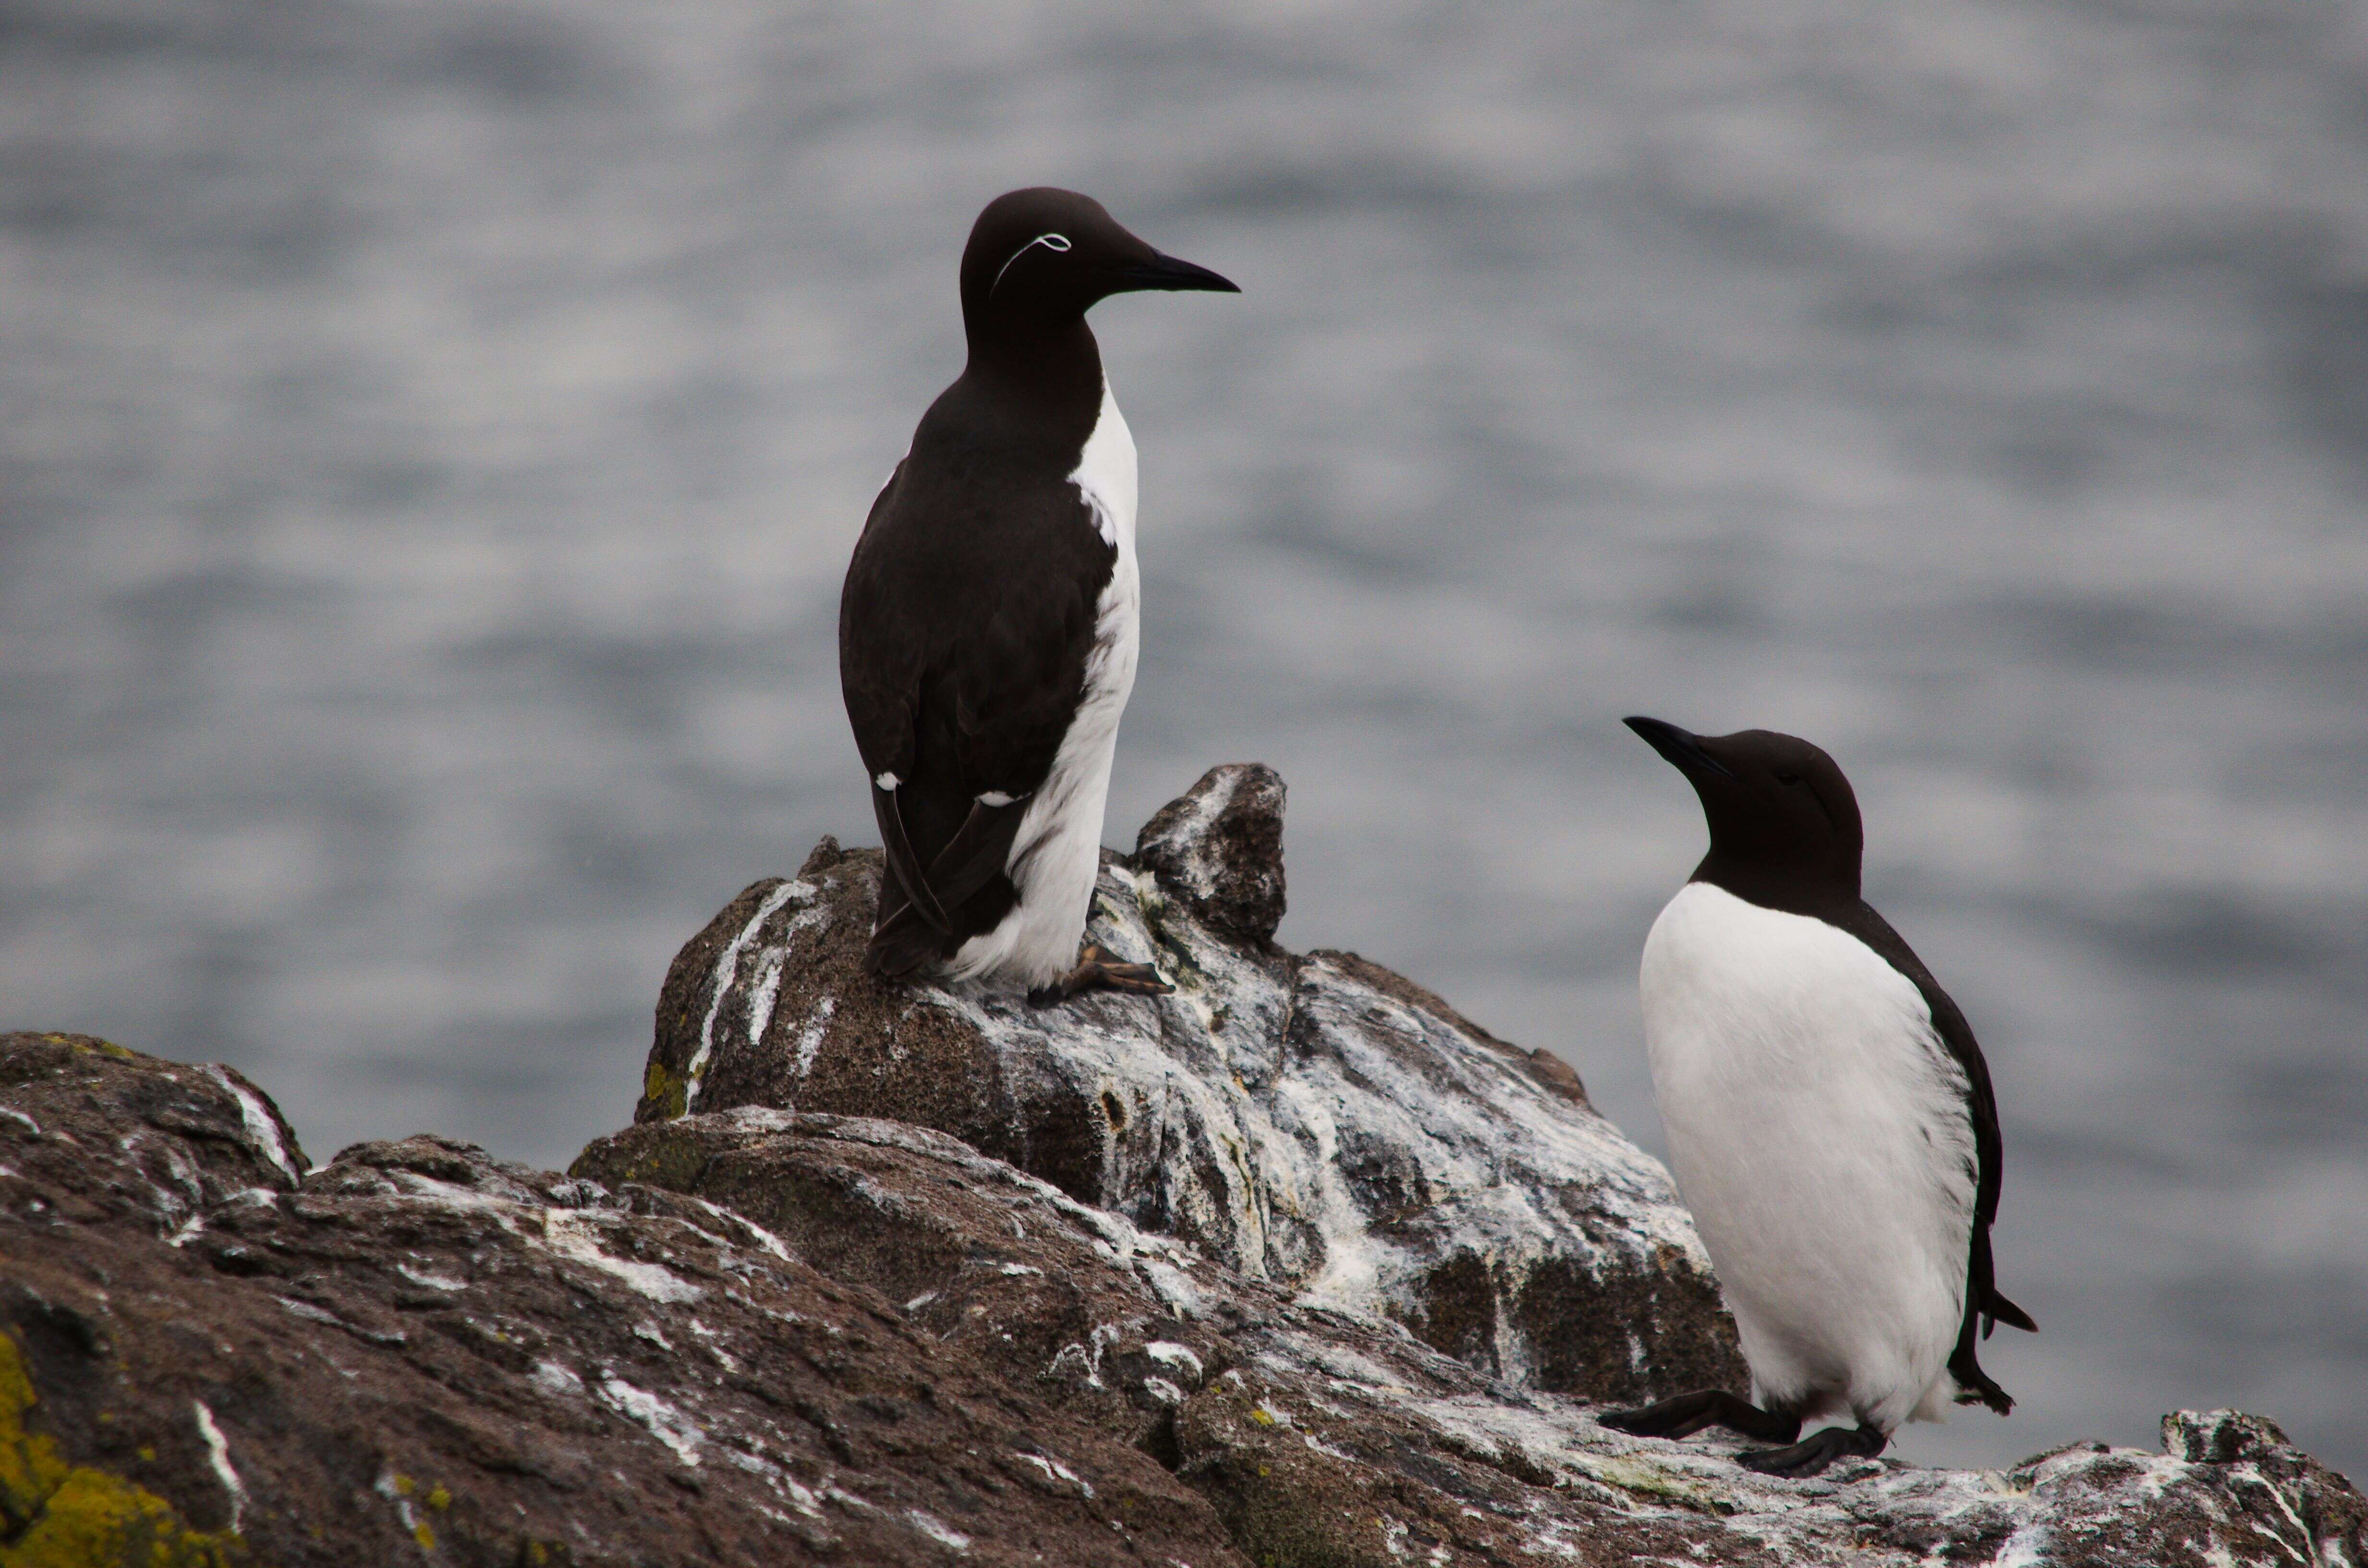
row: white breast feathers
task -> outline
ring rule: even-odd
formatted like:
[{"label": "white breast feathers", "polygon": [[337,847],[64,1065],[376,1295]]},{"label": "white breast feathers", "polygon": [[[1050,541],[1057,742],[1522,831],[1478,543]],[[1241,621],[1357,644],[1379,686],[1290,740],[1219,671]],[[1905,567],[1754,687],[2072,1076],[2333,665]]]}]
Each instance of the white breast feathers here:
[{"label": "white breast feathers", "polygon": [[1964,1072],[1943,1048],[1918,987],[1859,939],[1819,919],[1760,908],[1707,883],[1691,883],[1663,910],[1645,946],[1641,991],[1650,1063],[1675,1175],[1722,1281],[1762,1400],[1892,1427],[1909,1418],[1937,1419],[1956,1390],[1944,1367],[1963,1318],[1976,1156]]}]

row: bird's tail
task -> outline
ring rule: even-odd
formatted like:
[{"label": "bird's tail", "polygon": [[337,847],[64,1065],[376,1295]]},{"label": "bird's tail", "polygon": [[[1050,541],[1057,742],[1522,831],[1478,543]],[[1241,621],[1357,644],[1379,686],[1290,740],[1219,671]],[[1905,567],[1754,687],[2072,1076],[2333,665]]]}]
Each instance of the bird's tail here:
[{"label": "bird's tail", "polygon": [[886,907],[891,894],[884,889],[881,919],[872,935],[865,955],[864,967],[868,972],[886,980],[900,981],[949,956],[946,936],[928,927],[914,906],[897,895],[893,909]]},{"label": "bird's tail", "polygon": [[2002,1322],[2012,1327],[2027,1332],[2037,1333],[2037,1325],[2025,1310],[1993,1289],[1988,1291],[1983,1312],[1983,1337],[1987,1338],[1997,1323]]}]

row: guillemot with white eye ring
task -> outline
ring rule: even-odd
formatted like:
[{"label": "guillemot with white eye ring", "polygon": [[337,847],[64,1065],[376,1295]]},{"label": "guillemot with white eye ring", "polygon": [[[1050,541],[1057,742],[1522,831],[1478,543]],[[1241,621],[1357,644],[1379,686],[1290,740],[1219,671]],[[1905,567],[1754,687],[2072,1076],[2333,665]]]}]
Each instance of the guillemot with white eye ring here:
[{"label": "guillemot with white eye ring", "polygon": [[1746,1453],[1739,1462],[1766,1474],[1812,1476],[1840,1457],[1879,1455],[1904,1420],[1938,1420],[1951,1401],[2009,1412],[2014,1402],[1978,1365],[1975,1344],[1998,1322],[2034,1331],[2033,1320],[1996,1289],[1989,1237],[1999,1198],[2001,1142],[1988,1069],[1963,1014],[1906,943],[1860,895],[1863,826],[1851,786],[1826,752],[1800,738],[1760,730],[1703,738],[1656,719],[1625,722],[1687,778],[1701,800],[1710,830],[1710,852],[1657,918],[1645,946],[1640,987],[1651,1073],[1675,1175],[1736,1319],[1752,1383],[1752,1401],[1713,1389],[1604,1416],[1602,1424],[1638,1436],[1680,1438],[1714,1425],[1782,1447]]},{"label": "guillemot with white eye ring", "polygon": [[879,976],[1017,981],[1041,1004],[1099,988],[1148,994],[1168,990],[1149,965],[1120,963],[1081,940],[1090,906],[1117,729],[1134,678],[1139,638],[1135,445],[1110,391],[1085,311],[1110,294],[1144,290],[1239,291],[1216,272],[1163,255],[1117,223],[1099,203],[1075,192],[1040,187],[999,196],[977,217],[962,261],[959,284],[970,358],[962,374],[934,402],[871,511],[843,585],[839,629],[842,693],[867,774],[887,861],[865,967]]}]

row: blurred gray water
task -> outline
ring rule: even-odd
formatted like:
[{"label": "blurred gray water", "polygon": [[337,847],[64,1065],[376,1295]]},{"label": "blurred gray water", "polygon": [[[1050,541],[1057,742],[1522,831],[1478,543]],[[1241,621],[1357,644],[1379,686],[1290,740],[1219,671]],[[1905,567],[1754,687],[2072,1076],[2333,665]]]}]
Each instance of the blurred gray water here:
[{"label": "blurred gray water", "polygon": [[658,982],[677,946],[747,881],[793,869],[817,834],[872,836],[835,687],[836,586],[870,497],[961,354],[953,263],[977,205],[1023,182],[1086,187],[1156,244],[1238,278],[1244,296],[1121,299],[1096,321],[1143,454],[1144,665],[1117,764],[1111,843],[1215,761],[1263,758],[1291,780],[1289,943],[1353,947],[1415,975],[1501,1033],[1568,1057],[1614,1119],[1657,1149],[1633,988],[1642,934],[1702,848],[1691,796],[1617,718],[1792,729],[1826,744],[1856,779],[1870,827],[1869,890],[1966,1006],[1994,1063],[2008,1131],[2000,1278],[2047,1331],[1994,1340],[1986,1359],[2024,1407],[1905,1434],[1909,1458],[1995,1464],[2078,1435],[2151,1444],[2154,1416],[2182,1403],[2258,1408],[2358,1475],[2368,1449],[2368,13],[2359,2],[1430,5],[634,6],[609,0],[0,0],[0,1023],[100,1031],[145,1051],[235,1062],[276,1093],[318,1159],[348,1140],[434,1129],[550,1165],[629,1114]]}]

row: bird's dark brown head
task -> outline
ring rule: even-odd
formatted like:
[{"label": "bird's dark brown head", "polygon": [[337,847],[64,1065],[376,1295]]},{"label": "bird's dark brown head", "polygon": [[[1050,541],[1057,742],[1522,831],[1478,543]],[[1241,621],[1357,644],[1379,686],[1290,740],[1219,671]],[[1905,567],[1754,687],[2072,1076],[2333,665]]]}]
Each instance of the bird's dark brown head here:
[{"label": "bird's dark brown head", "polygon": [[1863,841],[1861,817],[1850,782],[1827,752],[1804,739],[1770,731],[1749,730],[1715,737],[1698,736],[1662,721],[1633,716],[1624,722],[1685,776],[1700,798],[1710,830],[1710,849],[1694,880],[1711,881],[1769,907],[1809,907],[1824,898],[1858,899]]},{"label": "bird's dark brown head", "polygon": [[1082,194],[1053,187],[1032,187],[1009,192],[988,203],[974,223],[961,266],[961,292],[966,324],[974,338],[984,330],[1061,327],[1111,294],[1145,290],[1239,292],[1235,285],[1211,270],[1162,254],[1119,224],[1099,202]]}]

